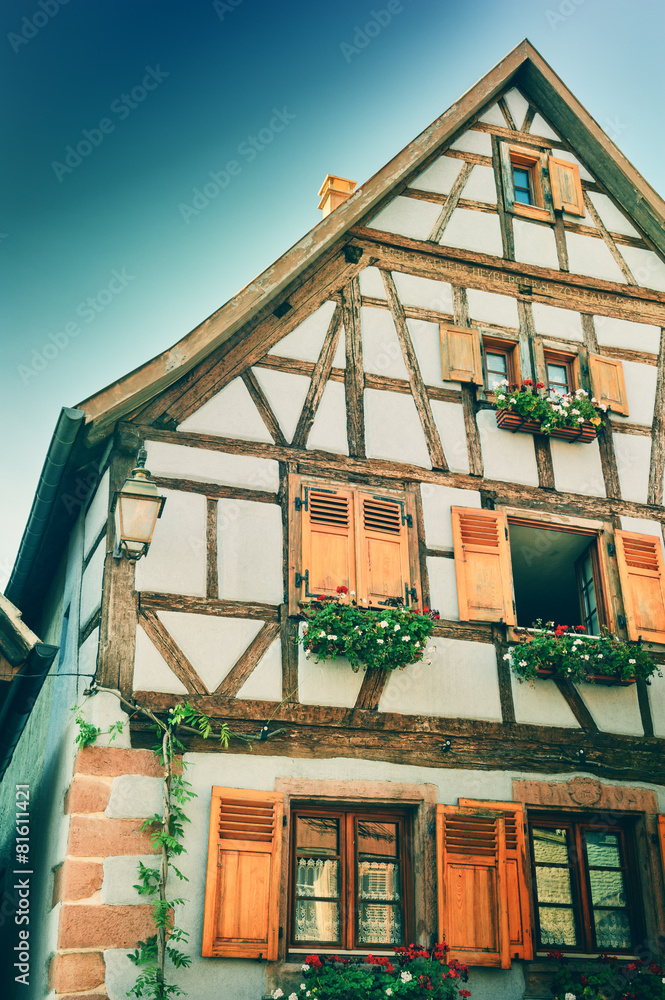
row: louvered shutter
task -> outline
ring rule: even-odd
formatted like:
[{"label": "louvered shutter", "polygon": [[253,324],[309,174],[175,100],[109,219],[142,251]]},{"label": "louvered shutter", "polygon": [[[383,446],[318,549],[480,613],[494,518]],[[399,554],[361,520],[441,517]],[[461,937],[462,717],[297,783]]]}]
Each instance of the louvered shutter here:
[{"label": "louvered shutter", "polygon": [[300,599],[315,595],[337,596],[337,587],[345,586],[351,591],[356,590],[353,491],[303,486],[301,498],[302,528],[301,584]]},{"label": "louvered shutter", "polygon": [[528,863],[525,833],[524,808],[521,803],[486,802],[460,798],[459,807],[466,809],[495,809],[502,812],[504,818],[506,851],[505,868],[505,880],[508,907],[509,951],[510,957],[531,960],[533,956],[532,923],[528,881]]},{"label": "louvered shutter", "polygon": [[665,643],[665,574],[661,542],[658,537],[619,530],[615,530],[617,557],[625,608],[629,638],[635,640],[641,637],[646,641]]},{"label": "louvered shutter", "polygon": [[512,571],[509,548],[506,512],[453,506],[451,510],[460,621],[503,621],[508,624],[516,624],[512,588]]},{"label": "louvered shutter", "polygon": [[506,849],[504,813],[485,810],[471,810],[445,805],[437,805],[437,847],[439,939],[445,940],[450,949],[450,957],[471,965],[510,968],[508,909],[506,883]]},{"label": "louvered shutter", "polygon": [[386,605],[390,599],[402,598],[407,604],[418,597],[412,595],[409,574],[409,552],[407,514],[404,501],[378,495],[363,493],[359,491],[356,495],[356,528],[358,540],[358,601],[367,600],[368,605]]},{"label": "louvered shutter", "polygon": [[227,788],[214,786],[212,790],[205,899],[202,955],[209,957],[240,957],[276,960],[278,956],[279,915],[283,796],[275,793]]},{"label": "louvered shutter", "polygon": [[548,161],[554,209],[581,216],[585,216],[584,200],[578,165],[555,157],[550,156]]},{"label": "louvered shutter", "polygon": [[473,328],[448,326],[440,324],[440,333],[442,364],[442,376],[444,380],[449,381],[469,382],[479,384],[483,384],[481,353],[480,330]]},{"label": "louvered shutter", "polygon": [[594,354],[589,354],[589,370],[593,395],[597,401],[610,407],[613,412],[625,415],[629,414],[624,376],[621,361]]}]

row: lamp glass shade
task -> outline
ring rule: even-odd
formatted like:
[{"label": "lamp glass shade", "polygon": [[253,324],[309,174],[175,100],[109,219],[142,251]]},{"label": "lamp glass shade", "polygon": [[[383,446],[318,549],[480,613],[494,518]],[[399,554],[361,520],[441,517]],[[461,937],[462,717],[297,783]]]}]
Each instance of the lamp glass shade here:
[{"label": "lamp glass shade", "polygon": [[165,499],[159,495],[155,486],[148,478],[149,474],[143,469],[135,469],[117,495],[115,514],[117,543],[130,555],[139,556],[146,550],[152,539],[153,533]]}]

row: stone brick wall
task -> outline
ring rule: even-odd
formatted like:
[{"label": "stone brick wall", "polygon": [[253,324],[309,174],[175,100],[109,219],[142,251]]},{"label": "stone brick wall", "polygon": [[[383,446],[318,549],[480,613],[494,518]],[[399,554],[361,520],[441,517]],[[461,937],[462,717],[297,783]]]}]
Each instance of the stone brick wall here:
[{"label": "stone brick wall", "polygon": [[150,905],[144,904],[133,886],[137,879],[139,859],[148,864],[154,856],[150,834],[140,829],[144,819],[162,810],[162,769],[151,751],[94,746],[83,749],[76,756],[73,778],[65,799],[65,812],[70,815],[70,830],[65,860],[55,872],[53,906],[59,906],[57,951],[50,963],[49,985],[59,1000],[100,1000],[107,997],[104,950],[134,948],[139,940],[154,932]]}]

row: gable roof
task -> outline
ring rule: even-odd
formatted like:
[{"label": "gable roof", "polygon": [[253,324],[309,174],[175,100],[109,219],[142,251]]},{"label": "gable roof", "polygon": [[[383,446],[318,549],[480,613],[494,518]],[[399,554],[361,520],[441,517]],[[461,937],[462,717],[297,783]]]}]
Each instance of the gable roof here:
[{"label": "gable roof", "polygon": [[515,85],[547,115],[553,127],[559,131],[661,253],[665,253],[665,202],[649,185],[562,82],[527,39],[522,41],[496,66],[339,207],[229,301],[169,349],[79,404],[85,415],[88,440],[93,441],[105,437],[116,422],[178,380],[266,308],[284,298],[294,280],[343,240],[347,232],[479,111],[509,85]]}]

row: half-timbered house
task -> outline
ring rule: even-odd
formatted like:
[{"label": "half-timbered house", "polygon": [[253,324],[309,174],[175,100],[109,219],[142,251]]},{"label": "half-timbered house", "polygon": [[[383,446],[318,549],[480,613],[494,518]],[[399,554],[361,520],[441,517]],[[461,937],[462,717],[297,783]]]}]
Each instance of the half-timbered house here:
[{"label": "half-timbered house", "polygon": [[[183,700],[239,732],[273,735],[225,750],[192,736],[186,757],[194,790],[182,869],[189,879],[179,923],[191,933],[192,967],[174,975],[191,996],[255,1000],[297,971],[307,952],[388,954],[404,942],[446,940],[456,958],[471,965],[470,990],[498,999],[548,996],[544,957],[554,946],[582,959],[606,950],[628,957],[658,955],[665,930],[663,866],[665,679],[624,685],[574,684],[560,676],[521,684],[509,665],[517,628],[551,620],[643,639],[656,663],[665,650],[663,511],[665,388],[665,205],[528,42],[524,42],[361,187],[331,175],[321,189],[323,220],[280,259],[174,347],[62,415],[7,594],[33,628],[56,644],[67,620],[65,669],[163,714]],[[52,996],[123,996],[136,975],[125,955],[150,928],[148,909],[133,889],[137,861],[151,850],[139,823],[159,808],[160,782],[145,721],[138,717],[117,744],[63,753],[43,816],[49,839],[42,858],[46,910],[38,962],[50,960]],[[439,611],[427,657],[403,670],[354,669],[344,660],[315,661],[297,643],[303,601],[344,586],[370,608],[396,601]],[[542,382],[553,391],[585,390],[608,409],[598,429],[556,437],[497,422],[497,383]],[[144,446],[153,482],[166,501],[147,556],[136,562],[117,557],[112,502]],[[115,696],[99,692],[85,703],[99,725],[123,716]],[[51,684],[40,696],[54,698],[50,740],[73,738]],[[17,782],[21,743],[7,775]]]}]

